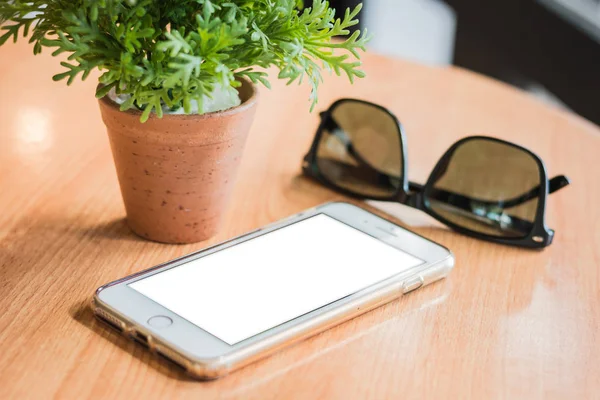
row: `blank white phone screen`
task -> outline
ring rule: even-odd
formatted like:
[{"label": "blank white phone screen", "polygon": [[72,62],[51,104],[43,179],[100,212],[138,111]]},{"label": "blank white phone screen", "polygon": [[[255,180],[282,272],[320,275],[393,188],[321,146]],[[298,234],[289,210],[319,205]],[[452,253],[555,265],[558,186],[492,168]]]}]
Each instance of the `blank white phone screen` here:
[{"label": "blank white phone screen", "polygon": [[340,299],[424,262],[371,236],[321,213],[312,217],[132,283],[130,287],[225,342],[232,345]]}]

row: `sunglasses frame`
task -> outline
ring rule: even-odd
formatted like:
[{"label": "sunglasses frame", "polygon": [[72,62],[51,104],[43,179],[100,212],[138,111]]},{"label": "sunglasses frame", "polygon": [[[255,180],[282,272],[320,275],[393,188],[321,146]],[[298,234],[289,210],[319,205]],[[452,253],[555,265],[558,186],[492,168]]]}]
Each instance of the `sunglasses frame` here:
[{"label": "sunglasses frame", "polygon": [[[528,248],[543,248],[551,244],[554,236],[554,231],[545,225],[545,213],[550,184],[544,163],[538,155],[519,145],[496,138],[484,136],[471,136],[461,139],[452,145],[443,155],[436,164],[424,185],[409,182],[407,171],[406,137],[402,125],[397,117],[385,107],[359,99],[344,98],[336,101],[325,111],[320,114],[321,120],[308,154],[305,156],[302,168],[305,175],[317,180],[323,185],[340,193],[362,200],[392,201],[412,207],[422,211],[456,231],[462,234],[491,242]],[[480,233],[458,225],[438,214],[426,205],[428,192],[432,190],[437,176],[446,166],[456,149],[469,140],[485,140],[503,144],[520,150],[531,156],[537,162],[540,178],[537,208],[531,231],[524,237],[502,237]],[[332,182],[320,171],[317,160],[317,154],[319,145],[328,122],[334,110],[341,105],[349,102],[357,103],[376,108],[391,117],[397,123],[399,139],[402,169],[400,179],[401,183],[396,192],[388,196],[367,196],[344,188]],[[569,184],[569,180],[562,175],[553,179],[556,186],[552,191],[557,190]]]}]

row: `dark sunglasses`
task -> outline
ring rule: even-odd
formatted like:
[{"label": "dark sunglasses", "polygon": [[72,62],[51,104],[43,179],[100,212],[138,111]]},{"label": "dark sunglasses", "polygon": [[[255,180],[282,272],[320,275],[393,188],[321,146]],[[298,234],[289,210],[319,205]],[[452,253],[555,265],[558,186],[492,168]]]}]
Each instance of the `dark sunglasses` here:
[{"label": "dark sunglasses", "polygon": [[473,136],[460,139],[442,156],[424,185],[408,181],[404,131],[397,118],[385,108],[366,101],[351,99],[337,100],[327,111],[321,113],[321,122],[308,154],[304,157],[303,170],[305,174],[342,193],[363,199],[393,201],[420,209],[458,232],[477,238],[504,244],[532,248],[542,248],[551,244],[555,232],[546,227],[544,219],[547,196],[569,184],[569,179],[561,175],[549,180],[542,160],[534,153],[518,145],[491,137]]}]

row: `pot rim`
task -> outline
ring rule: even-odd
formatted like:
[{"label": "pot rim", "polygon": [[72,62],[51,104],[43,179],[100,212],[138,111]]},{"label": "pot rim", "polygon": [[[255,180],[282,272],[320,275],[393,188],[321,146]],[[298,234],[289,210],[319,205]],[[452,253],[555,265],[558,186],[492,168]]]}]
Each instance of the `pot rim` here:
[{"label": "pot rim", "polygon": [[[175,120],[203,119],[218,118],[242,112],[254,106],[258,100],[258,87],[246,78],[235,78],[239,81],[248,84],[252,91],[251,96],[245,101],[234,107],[219,111],[215,111],[202,114],[168,114],[164,113],[162,118],[158,117],[154,111],[149,115],[149,120],[154,119],[177,119]],[[128,114],[139,118],[143,112],[134,108],[123,111],[120,110],[120,105],[114,102],[106,95],[103,97],[98,99],[99,102],[121,113]],[[100,82],[96,88],[103,86]]]}]

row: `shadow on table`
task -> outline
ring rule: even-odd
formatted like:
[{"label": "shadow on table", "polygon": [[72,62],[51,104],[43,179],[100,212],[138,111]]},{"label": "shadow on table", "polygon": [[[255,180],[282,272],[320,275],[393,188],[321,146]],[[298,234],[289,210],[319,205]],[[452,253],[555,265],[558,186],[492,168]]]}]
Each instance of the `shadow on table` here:
[{"label": "shadow on table", "polygon": [[[383,307],[401,307],[402,313],[388,318],[382,318],[373,322],[366,328],[335,341],[308,355],[295,359],[294,355],[301,350],[302,344],[312,340],[320,340],[318,335],[282,350],[283,353],[289,352],[288,356],[295,361],[286,364],[281,368],[273,368],[274,358],[268,357],[234,372],[239,378],[232,387],[228,386],[222,394],[221,398],[235,398],[242,397],[278,378],[299,369],[309,363],[318,360],[359,340],[366,338],[416,314],[428,312],[443,305],[452,291],[452,284],[446,280],[432,284],[418,293],[419,301],[414,295],[412,302],[402,297]],[[214,380],[202,381],[193,379],[178,367],[153,355],[144,347],[120,334],[97,319],[90,306],[87,302],[79,302],[70,307],[69,313],[74,320],[152,368],[170,378],[185,382],[200,382],[205,389],[224,380]]]},{"label": "shadow on table", "polygon": [[[103,323],[96,318],[91,308],[87,302],[82,303],[78,303],[72,306],[69,311],[70,315],[74,320],[104,339],[119,347],[120,349],[136,358],[150,367],[171,378],[183,381],[195,382],[199,382],[188,375],[181,369],[177,366],[152,354],[143,346],[134,342]],[[205,382],[210,384],[210,381]]]},{"label": "shadow on table", "polygon": [[115,240],[147,241],[136,235],[129,227],[125,218],[119,218],[114,220],[102,223],[96,226],[84,227],[79,228],[77,232],[83,236],[97,237]]}]

